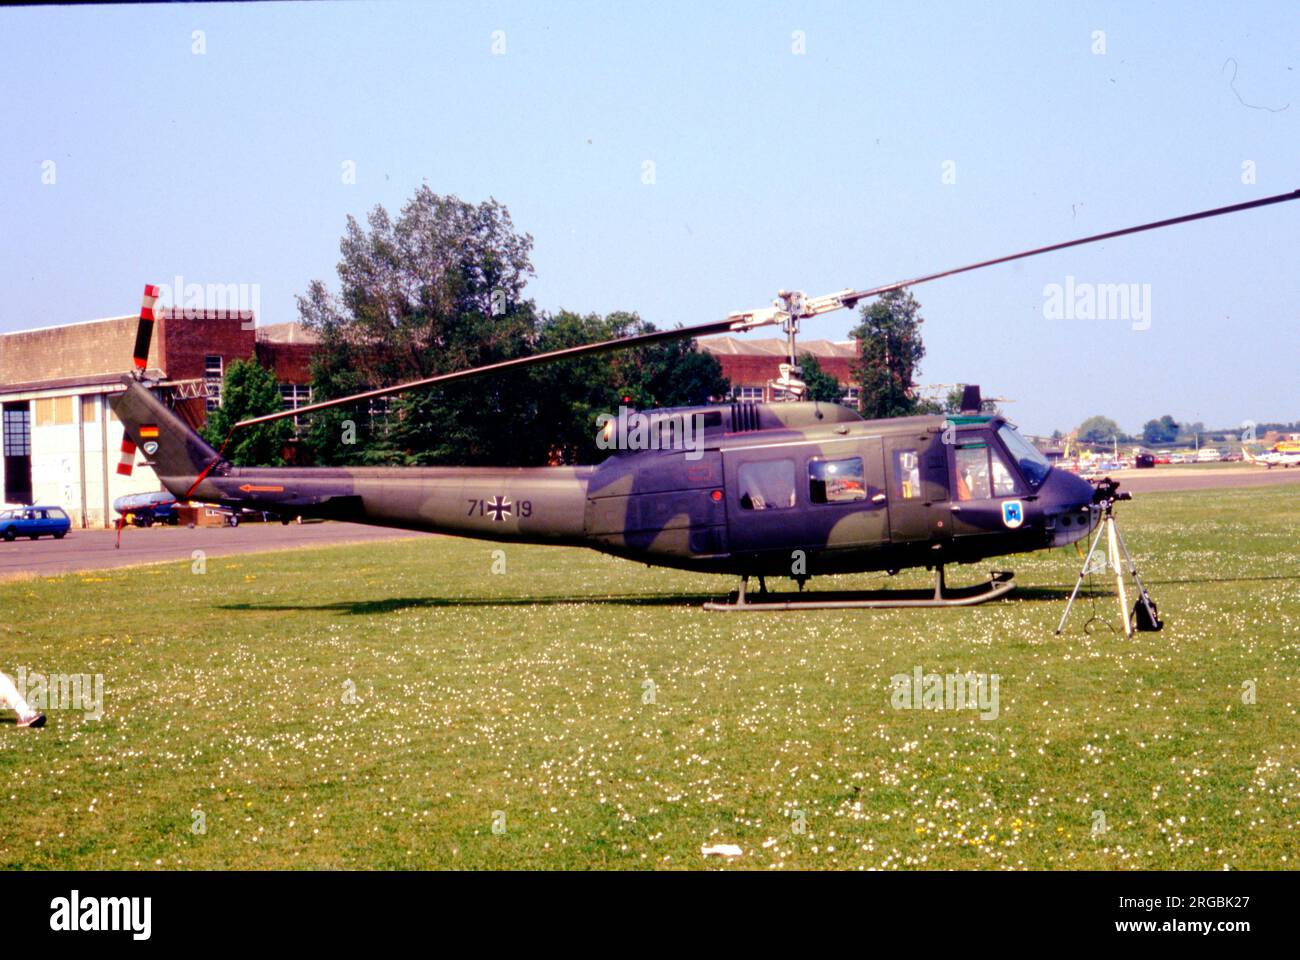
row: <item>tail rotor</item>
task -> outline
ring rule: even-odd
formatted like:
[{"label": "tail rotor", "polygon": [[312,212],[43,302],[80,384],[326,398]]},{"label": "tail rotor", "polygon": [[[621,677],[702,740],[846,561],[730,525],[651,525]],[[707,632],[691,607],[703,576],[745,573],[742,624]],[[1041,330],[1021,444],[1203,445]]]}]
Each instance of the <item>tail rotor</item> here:
[{"label": "tail rotor", "polygon": [[135,376],[142,379],[146,371],[155,322],[161,311],[156,305],[161,290],[157,285],[145,284],[133,354]]}]

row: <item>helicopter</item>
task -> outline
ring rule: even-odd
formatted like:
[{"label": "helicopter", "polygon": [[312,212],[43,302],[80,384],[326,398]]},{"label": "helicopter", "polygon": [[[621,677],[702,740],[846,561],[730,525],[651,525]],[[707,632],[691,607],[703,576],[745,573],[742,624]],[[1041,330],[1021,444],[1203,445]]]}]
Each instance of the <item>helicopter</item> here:
[{"label": "helicopter", "polygon": [[[282,519],[320,518],[497,541],[587,547],[626,559],[701,573],[740,576],[739,590],[706,609],[731,610],[965,606],[1005,596],[1016,584],[1009,571],[993,571],[984,583],[954,589],[946,584],[944,566],[1068,545],[1091,534],[1118,498],[1113,480],[1098,486],[1052,465],[1003,415],[982,413],[979,387],[966,387],[959,414],[867,420],[844,405],[803,400],[795,347],[800,321],[922,283],[1076,246],[1299,199],[1300,190],[1058,243],[863,290],[847,289],[818,297],[782,290],[769,307],[732,313],[721,320],[537,353],[242,420],[234,424],[220,450],[212,448],[157,397],[145,375],[160,288],[146,285],[134,348],[134,367],[109,403],[124,428],[120,472],[130,473],[137,449],[174,497],[266,512]],[[776,384],[789,399],[777,402],[727,402],[641,413],[640,432],[659,441],[618,446],[596,465],[529,467],[240,467],[223,458],[223,451],[238,430],[288,417],[544,363],[686,337],[743,332],[778,323],[786,334],[789,357]],[[934,571],[933,590],[803,594],[803,586],[814,576],[921,568]],[[768,593],[767,577],[790,578],[798,584],[799,594]],[[747,590],[754,576],[760,581],[758,595]]]}]

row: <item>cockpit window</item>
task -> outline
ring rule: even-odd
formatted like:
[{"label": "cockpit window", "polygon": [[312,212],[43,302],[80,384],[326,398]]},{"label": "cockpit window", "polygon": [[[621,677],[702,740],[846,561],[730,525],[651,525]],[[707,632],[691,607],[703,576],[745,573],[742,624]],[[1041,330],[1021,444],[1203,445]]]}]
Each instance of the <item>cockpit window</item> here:
[{"label": "cockpit window", "polygon": [[1009,424],[1003,424],[998,430],[999,435],[1017,464],[1022,475],[1032,488],[1037,489],[1041,484],[1051,468],[1050,463],[1037,448],[1027,441]]}]

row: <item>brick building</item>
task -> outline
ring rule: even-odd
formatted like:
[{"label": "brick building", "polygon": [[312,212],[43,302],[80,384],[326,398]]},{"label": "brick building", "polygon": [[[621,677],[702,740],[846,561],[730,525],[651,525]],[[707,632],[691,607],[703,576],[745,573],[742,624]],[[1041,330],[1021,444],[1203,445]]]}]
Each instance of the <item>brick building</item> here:
[{"label": "brick building", "polygon": [[[744,339],[727,336],[698,339],[697,344],[700,349],[717,357],[721,364],[723,374],[731,382],[735,395],[742,399],[769,401],[778,399],[769,384],[780,376],[779,365],[787,360],[787,342],[782,338]],[[809,353],[816,357],[822,370],[836,378],[844,389],[842,403],[856,407],[859,389],[852,382],[851,368],[857,356],[857,341],[838,342],[821,339],[799,341],[796,348],[800,354]]]},{"label": "brick building", "polygon": [[[62,505],[76,526],[110,526],[115,519],[110,504],[121,495],[159,489],[151,469],[135,470],[129,478],[116,474],[122,430],[108,406],[107,398],[121,389],[120,376],[129,370],[138,317],[126,316],[0,335],[0,502]],[[222,375],[230,361],[255,357],[277,375],[286,409],[309,403],[309,368],[314,339],[296,323],[256,327],[252,312],[217,310],[172,310],[166,310],[156,326],[149,358],[149,377],[159,382],[158,390],[183,419],[197,428],[206,421],[207,411],[219,405]]]}]

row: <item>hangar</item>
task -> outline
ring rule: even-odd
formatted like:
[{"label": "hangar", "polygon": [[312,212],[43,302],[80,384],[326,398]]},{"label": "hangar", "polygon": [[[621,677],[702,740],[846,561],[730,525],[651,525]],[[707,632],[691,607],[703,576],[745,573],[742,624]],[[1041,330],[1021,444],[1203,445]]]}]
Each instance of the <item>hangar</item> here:
[{"label": "hangar", "polygon": [[[38,503],[63,506],[77,528],[112,526],[112,501],[121,495],[156,490],[159,484],[150,469],[134,469],[129,477],[117,474],[123,432],[106,400],[121,389],[120,378],[129,367],[138,318],[133,315],[0,334],[0,502],[18,504]],[[194,428],[203,425],[208,411],[218,406],[224,369],[232,360],[256,357],[263,366],[274,371],[287,409],[310,402],[310,360],[315,338],[297,323],[287,323],[258,327],[252,311],[167,308],[157,325],[147,372],[169,404]]]}]

